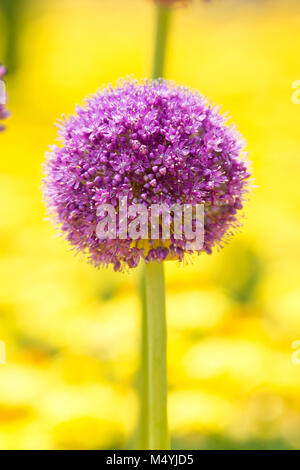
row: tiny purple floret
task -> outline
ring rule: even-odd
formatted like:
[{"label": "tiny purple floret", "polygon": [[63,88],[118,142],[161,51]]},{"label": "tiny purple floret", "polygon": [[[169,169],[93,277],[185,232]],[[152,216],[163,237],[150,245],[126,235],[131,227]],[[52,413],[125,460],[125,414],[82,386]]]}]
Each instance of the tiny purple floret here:
[{"label": "tiny purple floret", "polygon": [[[6,110],[5,105],[6,100],[5,91],[3,87],[2,88],[3,83],[0,83],[1,88],[0,89],[0,120],[7,118],[9,116],[9,112]],[[3,80],[3,78],[6,73],[6,69],[0,62],[0,82],[4,81]],[[0,125],[0,131],[2,131],[4,130],[4,126]]]}]

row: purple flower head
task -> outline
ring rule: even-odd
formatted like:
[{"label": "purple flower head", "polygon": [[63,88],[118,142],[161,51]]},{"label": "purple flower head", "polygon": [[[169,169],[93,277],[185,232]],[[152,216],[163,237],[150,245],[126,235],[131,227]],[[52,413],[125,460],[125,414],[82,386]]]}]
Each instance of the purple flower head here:
[{"label": "purple flower head", "polygon": [[147,262],[154,260],[177,259],[182,262],[186,254],[194,251],[186,248],[185,239],[176,239],[172,232],[168,240],[146,238],[134,239],[129,236],[120,237],[121,227],[120,221],[116,228],[116,237],[102,240],[97,234],[97,226],[102,216],[97,215],[99,206],[109,204],[121,213],[118,200],[126,196],[128,205],[139,204],[149,212],[151,204],[204,204],[204,242],[202,248],[195,251],[211,253],[213,247],[222,243],[239,224],[237,215],[248,192],[248,181],[250,176],[244,156],[244,142],[233,126],[226,126],[226,120],[215,107],[197,92],[164,80],[138,82],[134,80],[118,82],[116,88],[109,87],[88,98],[82,107],[78,106],[74,115],[61,121],[59,125],[61,145],[51,147],[45,166],[43,189],[49,212],[76,250],[85,252],[91,262],[97,266],[113,264],[115,270],[137,266],[141,258]]},{"label": "purple flower head", "polygon": [[[9,116],[9,112],[5,109],[6,97],[5,86],[3,80],[4,75],[6,74],[6,70],[4,66],[0,64],[0,120],[3,119],[4,119]],[[0,125],[0,130],[1,132],[4,128],[4,127]]]}]

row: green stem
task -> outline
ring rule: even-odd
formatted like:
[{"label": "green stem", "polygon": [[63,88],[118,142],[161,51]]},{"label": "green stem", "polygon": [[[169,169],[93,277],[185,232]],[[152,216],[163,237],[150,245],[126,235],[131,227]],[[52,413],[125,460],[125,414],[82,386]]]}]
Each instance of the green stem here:
[{"label": "green stem", "polygon": [[[164,287],[164,277],[163,266],[156,263],[151,263],[142,269],[140,284],[140,291],[142,311],[141,365],[140,376],[140,410],[139,443],[139,449],[169,449],[169,442],[167,420],[166,352],[165,300]],[[164,5],[157,5],[156,33],[153,72],[154,79],[163,77],[167,43],[171,14],[171,7]],[[156,371],[154,358],[157,354],[159,358]],[[159,322],[153,324],[153,320],[158,315]],[[156,270],[156,284],[153,280],[153,274]],[[157,309],[153,302],[152,298],[156,299]],[[155,328],[161,328],[159,335]]]},{"label": "green stem", "polygon": [[27,2],[24,0],[2,0],[0,3],[0,10],[3,15],[5,23],[6,29],[6,37],[5,56],[3,61],[8,71],[9,75],[12,75],[16,70],[18,66],[19,62],[19,54],[18,54],[20,34],[20,29],[22,26],[22,20],[24,11],[27,6]]},{"label": "green stem", "polygon": [[155,46],[154,64],[153,71],[153,79],[162,78],[164,75],[164,70],[167,40],[169,30],[171,15],[171,7],[166,5],[162,5],[158,4],[157,9],[156,37]]},{"label": "green stem", "polygon": [[147,340],[148,352],[148,403],[149,407],[148,424],[148,444],[147,448],[153,450],[165,450],[169,449],[169,442],[167,416],[167,387],[166,364],[166,325],[165,302],[165,293],[164,270],[163,263],[152,262],[146,265],[145,273],[147,318],[145,335]]},{"label": "green stem", "polygon": [[142,314],[141,323],[141,355],[140,378],[140,412],[139,435],[139,449],[148,449],[149,441],[148,435],[149,423],[149,404],[148,381],[148,348],[147,325],[146,291],[145,265],[143,262],[140,280],[140,288],[141,310]]}]

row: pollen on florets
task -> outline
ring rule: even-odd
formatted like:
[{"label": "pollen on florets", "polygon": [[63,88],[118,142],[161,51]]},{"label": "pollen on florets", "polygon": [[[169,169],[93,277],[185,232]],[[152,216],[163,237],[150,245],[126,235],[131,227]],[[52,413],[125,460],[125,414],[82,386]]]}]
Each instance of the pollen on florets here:
[{"label": "pollen on florets", "polygon": [[148,209],[153,204],[204,204],[204,245],[198,253],[204,252],[211,253],[213,247],[219,246],[239,224],[237,214],[241,210],[248,192],[250,176],[244,150],[244,141],[234,127],[226,125],[226,118],[199,93],[164,80],[145,81],[125,80],[119,82],[115,88],[110,86],[89,97],[82,106],[77,106],[75,114],[59,122],[60,145],[52,146],[47,157],[43,187],[45,199],[50,214],[76,250],[85,252],[93,264],[97,266],[113,264],[115,270],[136,267],[143,258],[146,262],[170,259],[183,260],[187,251],[184,242],[171,236],[169,240],[134,240],[129,237],[101,240],[97,235],[96,230],[99,219],[96,209],[102,204],[109,204],[116,208],[119,197],[126,197],[129,203],[141,204]]}]

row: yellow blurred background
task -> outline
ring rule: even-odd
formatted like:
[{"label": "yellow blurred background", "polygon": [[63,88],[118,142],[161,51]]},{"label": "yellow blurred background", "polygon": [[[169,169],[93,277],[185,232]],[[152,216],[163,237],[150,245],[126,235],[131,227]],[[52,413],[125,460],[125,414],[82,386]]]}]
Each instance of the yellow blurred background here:
[{"label": "yellow blurred background", "polygon": [[[41,194],[41,166],[47,146],[55,141],[56,133],[53,123],[63,113],[71,113],[77,103],[102,85],[131,74],[138,78],[151,76],[154,35],[154,3],[148,0],[2,0],[0,8],[0,60],[8,65],[7,86],[11,116],[6,122],[7,128],[0,136],[0,338],[6,345],[6,364],[0,364],[0,449],[124,449],[134,447],[138,418],[138,384],[140,307],[137,291],[139,273],[121,274],[93,268],[73,253],[46,219]],[[292,83],[300,78],[300,6],[298,1],[195,0],[191,7],[175,9],[165,71],[168,78],[197,89],[227,110],[247,140],[257,186],[246,209],[243,230],[220,252],[195,258],[193,264],[182,266],[172,262],[166,263],[168,332],[169,417],[173,449],[246,449],[300,448],[300,368],[292,343],[300,338],[300,171],[299,142],[300,106],[292,103]]]}]

